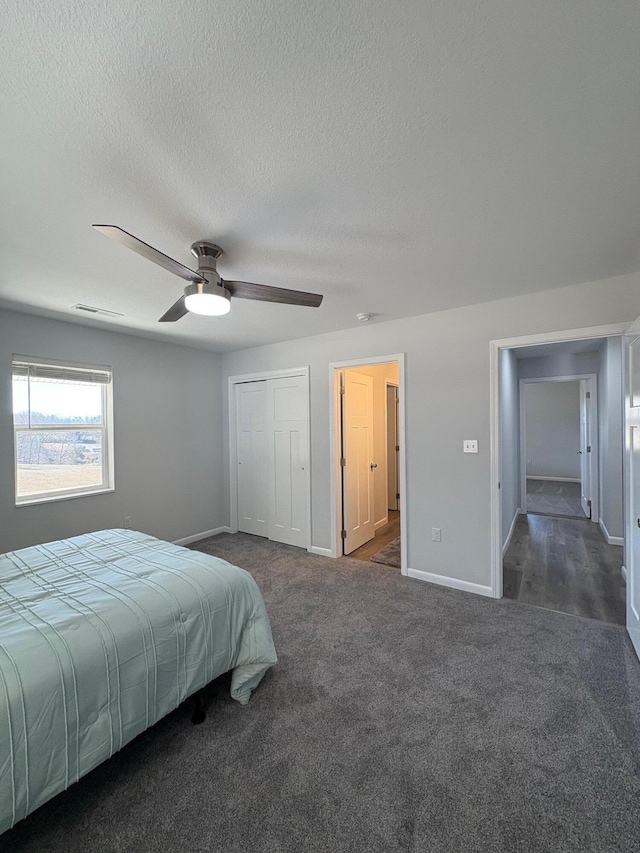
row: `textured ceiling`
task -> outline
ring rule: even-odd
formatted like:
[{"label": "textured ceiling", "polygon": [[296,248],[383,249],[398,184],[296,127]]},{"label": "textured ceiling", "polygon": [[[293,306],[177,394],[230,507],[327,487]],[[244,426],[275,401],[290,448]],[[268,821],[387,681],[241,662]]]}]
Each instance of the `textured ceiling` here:
[{"label": "textured ceiling", "polygon": [[[2,27],[0,301],[6,306],[83,320],[70,306],[80,302],[123,313],[125,318],[92,322],[220,351],[355,326],[357,311],[373,312],[380,321],[622,274],[638,268],[640,243],[640,64],[638,60],[640,5],[636,0],[364,0],[218,0],[167,0],[152,4],[131,1],[4,0]],[[222,276],[325,293],[321,309],[309,309],[235,301],[227,318],[186,317],[175,325],[157,325],[157,318],[180,296],[183,282],[91,230],[91,222],[115,223],[188,265],[191,242],[212,239],[226,250],[219,266]]]}]

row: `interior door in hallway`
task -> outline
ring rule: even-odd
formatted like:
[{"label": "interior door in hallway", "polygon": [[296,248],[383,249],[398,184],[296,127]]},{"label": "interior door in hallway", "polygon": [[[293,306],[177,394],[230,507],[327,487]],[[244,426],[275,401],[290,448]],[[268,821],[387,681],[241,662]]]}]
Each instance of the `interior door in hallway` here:
[{"label": "interior door in hallway", "polygon": [[377,464],[373,458],[373,377],[349,369],[344,372],[342,401],[343,481],[343,509],[345,537],[344,542],[344,553],[348,554],[374,537],[374,482],[373,471]]},{"label": "interior door in hallway", "polygon": [[270,442],[268,438],[268,388],[266,380],[239,384],[236,390],[237,467],[238,472],[237,479],[238,529],[243,532],[269,537],[269,464],[268,455]]},{"label": "interior door in hallway", "polygon": [[591,447],[590,427],[591,419],[590,415],[591,395],[588,380],[580,380],[580,449],[581,507],[587,518],[591,518],[591,479],[590,475],[591,469],[590,459]]},{"label": "interior door in hallway", "polygon": [[269,530],[269,538],[282,543],[304,547],[308,545],[308,390],[306,378],[301,375],[267,380],[269,408],[268,429],[271,444],[269,464],[273,478],[271,494],[272,508]]}]

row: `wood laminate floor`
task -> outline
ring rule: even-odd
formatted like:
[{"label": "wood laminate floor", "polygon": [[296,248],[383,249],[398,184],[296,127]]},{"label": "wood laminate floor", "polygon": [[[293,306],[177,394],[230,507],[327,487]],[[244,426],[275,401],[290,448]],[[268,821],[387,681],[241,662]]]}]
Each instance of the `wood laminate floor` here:
[{"label": "wood laminate floor", "polygon": [[518,517],[512,539],[503,561],[504,597],[532,605],[621,625],[625,625],[625,585],[621,572],[623,549],[606,543],[598,525],[587,520],[528,514]]},{"label": "wood laminate floor", "polygon": [[350,557],[368,562],[373,555],[400,535],[400,512],[388,510],[388,523],[377,530],[373,539],[363,545],[348,555]]}]

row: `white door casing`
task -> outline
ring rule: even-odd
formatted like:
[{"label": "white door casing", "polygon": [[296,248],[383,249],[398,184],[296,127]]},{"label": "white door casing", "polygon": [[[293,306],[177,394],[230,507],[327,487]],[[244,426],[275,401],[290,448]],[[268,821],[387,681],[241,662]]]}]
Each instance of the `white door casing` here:
[{"label": "white door casing", "polygon": [[[340,392],[342,385],[342,377],[344,370],[352,368],[357,369],[364,366],[393,363],[398,364],[398,394],[399,476],[400,508],[408,508],[407,497],[406,448],[406,409],[407,397],[405,387],[406,354],[401,352],[392,354],[382,353],[377,355],[328,363],[328,368],[330,456],[331,479],[330,484],[330,510],[331,520],[330,538],[331,548],[311,547],[312,552],[338,558],[344,553],[344,546],[341,534],[344,525],[343,500],[343,469],[340,463],[342,456],[342,396]],[[408,553],[408,511],[401,511],[400,516],[401,552],[401,575],[409,576]]]},{"label": "white door casing", "polygon": [[344,544],[344,553],[349,554],[374,537],[374,488],[373,465],[377,464],[373,458],[373,377],[346,369],[343,376],[342,413],[343,465],[343,503],[345,539]]},{"label": "white door casing", "polygon": [[268,413],[267,381],[239,384],[236,389],[236,415],[238,531],[266,537],[269,536],[269,473],[267,427]]},{"label": "white door casing", "polygon": [[591,398],[587,380],[581,380],[579,384],[580,406],[580,476],[581,482],[580,497],[582,510],[587,518],[591,518],[591,468],[589,455],[591,451],[590,418]]},{"label": "white door casing", "polygon": [[625,549],[627,600],[626,622],[628,632],[637,655],[640,659],[640,352],[640,319],[631,327],[635,333],[625,336],[626,362],[625,381],[625,417],[627,480],[626,536]]},{"label": "white door casing", "polygon": [[[501,483],[502,473],[501,468],[500,397],[500,350],[543,344],[602,337],[620,336],[629,333],[633,325],[636,336],[640,333],[640,320],[633,324],[626,322],[575,329],[557,331],[493,340],[489,341],[490,373],[490,445],[491,487],[490,491],[491,511],[491,596],[500,599],[503,594],[503,565],[501,519],[502,496]],[[628,453],[624,469],[628,473]],[[526,500],[520,506],[526,507]]]},{"label": "white door casing", "polygon": [[271,440],[269,466],[273,474],[272,495],[272,509],[269,528],[269,539],[286,544],[306,547],[308,539],[307,526],[308,511],[307,502],[307,471],[309,455],[308,444],[308,408],[307,385],[305,377],[295,376],[267,380],[269,408],[267,430]]}]

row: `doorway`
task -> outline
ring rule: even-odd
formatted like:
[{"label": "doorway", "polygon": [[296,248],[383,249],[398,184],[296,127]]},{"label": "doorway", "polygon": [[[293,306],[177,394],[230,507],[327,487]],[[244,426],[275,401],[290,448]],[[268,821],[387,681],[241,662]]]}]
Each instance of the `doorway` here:
[{"label": "doorway", "polygon": [[625,621],[625,587],[623,574],[622,399],[622,340],[620,334],[519,346],[515,341],[499,350],[499,430],[498,488],[500,516],[500,586],[504,596],[517,602],[618,624]]},{"label": "doorway", "polygon": [[598,521],[599,517],[599,465],[597,374],[565,375],[520,379],[519,396],[520,403],[521,493],[520,505],[526,512],[554,516],[564,516]]},{"label": "doorway", "polygon": [[403,499],[405,493],[403,433],[403,358],[397,355],[331,365],[332,393],[332,447],[335,461],[333,491],[335,506],[336,554],[406,572],[406,523]]}]

